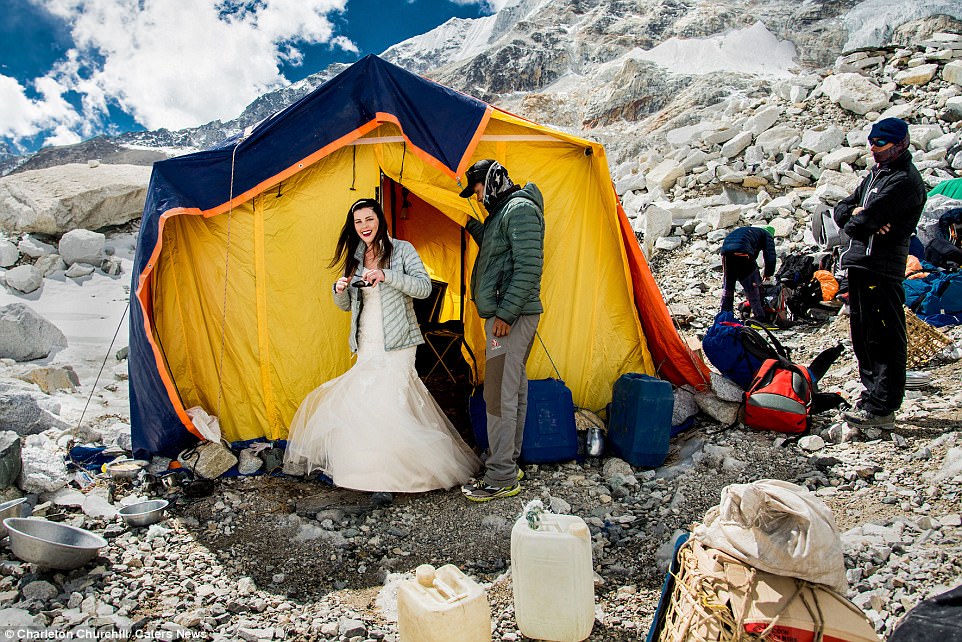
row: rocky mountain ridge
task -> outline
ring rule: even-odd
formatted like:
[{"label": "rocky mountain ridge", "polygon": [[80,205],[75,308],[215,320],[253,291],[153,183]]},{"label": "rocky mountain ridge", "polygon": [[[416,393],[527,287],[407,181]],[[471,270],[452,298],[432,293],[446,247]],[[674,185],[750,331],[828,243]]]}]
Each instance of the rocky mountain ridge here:
[{"label": "rocky mountain ridge", "polygon": [[[520,0],[491,16],[475,19],[453,19],[435,29],[389,48],[381,55],[389,61],[524,116],[580,134],[605,137],[598,127],[627,127],[666,108],[670,98],[682,93],[674,102],[691,106],[708,105],[728,95],[749,93],[763,78],[741,73],[677,74],[638,58],[638,53],[674,39],[698,39],[751,27],[759,22],[777,39],[795,43],[799,72],[809,72],[827,67],[847,47],[896,43],[940,30],[960,29],[962,7],[950,0],[926,0],[908,5],[890,0],[819,0],[800,4],[792,0],[767,0],[749,3],[733,0],[706,3],[690,0]],[[155,157],[124,154],[118,148],[153,149],[168,156],[216,145],[297,100],[343,69],[343,65],[334,65],[301,81],[259,97],[236,119],[173,132],[165,130],[126,133],[118,136],[98,138],[72,146],[48,148],[28,157],[0,154],[0,174],[96,158],[104,162],[151,163]],[[102,150],[106,143],[117,147],[113,153]]]}]

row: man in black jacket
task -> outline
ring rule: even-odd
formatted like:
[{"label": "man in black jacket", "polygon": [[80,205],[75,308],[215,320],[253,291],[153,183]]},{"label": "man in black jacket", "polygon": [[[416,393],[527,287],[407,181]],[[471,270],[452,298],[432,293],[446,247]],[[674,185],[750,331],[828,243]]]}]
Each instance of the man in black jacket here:
[{"label": "man in black jacket", "polygon": [[869,142],[876,165],[853,194],[839,202],[834,211],[834,219],[850,238],[850,244],[841,257],[841,267],[848,270],[851,339],[864,389],[854,410],[843,413],[844,419],[852,425],[890,428],[894,425],[895,415],[903,400],[906,371],[907,341],[904,311],[904,292],[902,287],[910,239],[916,228],[926,199],[926,191],[922,178],[912,162],[908,125],[900,119],[888,118],[874,124],[869,135]]},{"label": "man in black jacket", "polygon": [[723,278],[723,291],[720,310],[732,312],[734,308],[735,282],[741,283],[750,304],[752,317],[763,323],[769,321],[763,305],[761,290],[762,279],[759,273],[757,258],[760,252],[764,257],[764,278],[769,280],[775,272],[776,254],[774,238],[774,230],[771,226],[761,227],[746,226],[737,228],[727,235],[720,250],[722,258]]}]

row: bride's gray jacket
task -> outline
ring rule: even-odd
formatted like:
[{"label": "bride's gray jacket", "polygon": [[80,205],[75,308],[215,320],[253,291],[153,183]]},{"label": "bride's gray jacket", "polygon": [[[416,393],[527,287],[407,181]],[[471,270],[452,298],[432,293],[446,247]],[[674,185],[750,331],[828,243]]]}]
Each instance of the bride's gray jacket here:
[{"label": "bride's gray jacket", "polygon": [[[416,250],[409,242],[391,238],[393,247],[389,267],[382,269],[386,280],[377,286],[381,291],[385,350],[396,350],[424,343],[414,311],[412,298],[423,299],[430,295],[432,287],[429,276]],[[360,288],[350,286],[340,293],[334,292],[334,303],[343,310],[352,312],[349,342],[352,352],[357,352],[358,346],[357,342],[358,322],[362,307]],[[354,256],[361,261],[355,274],[359,279],[364,271],[363,256],[365,244],[360,242]]]}]

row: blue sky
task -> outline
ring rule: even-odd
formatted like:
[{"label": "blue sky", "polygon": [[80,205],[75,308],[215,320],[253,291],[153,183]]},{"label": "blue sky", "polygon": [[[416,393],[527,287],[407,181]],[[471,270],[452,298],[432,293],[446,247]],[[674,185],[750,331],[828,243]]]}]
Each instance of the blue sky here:
[{"label": "blue sky", "polygon": [[71,144],[99,134],[166,127],[173,130],[236,117],[256,96],[321,70],[331,62],[350,62],[436,27],[452,17],[472,18],[493,13],[510,0],[6,0],[0,27],[0,141],[23,153],[49,144]]}]

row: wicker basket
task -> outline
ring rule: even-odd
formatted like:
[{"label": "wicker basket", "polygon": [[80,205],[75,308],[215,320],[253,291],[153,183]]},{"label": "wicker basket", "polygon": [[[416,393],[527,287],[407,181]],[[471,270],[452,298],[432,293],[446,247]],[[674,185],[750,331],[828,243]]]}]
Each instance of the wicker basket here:
[{"label": "wicker basket", "polygon": [[905,313],[907,340],[907,357],[906,364],[909,369],[919,368],[953,342],[951,339],[939,330],[918,318],[912,311],[906,308]]}]

